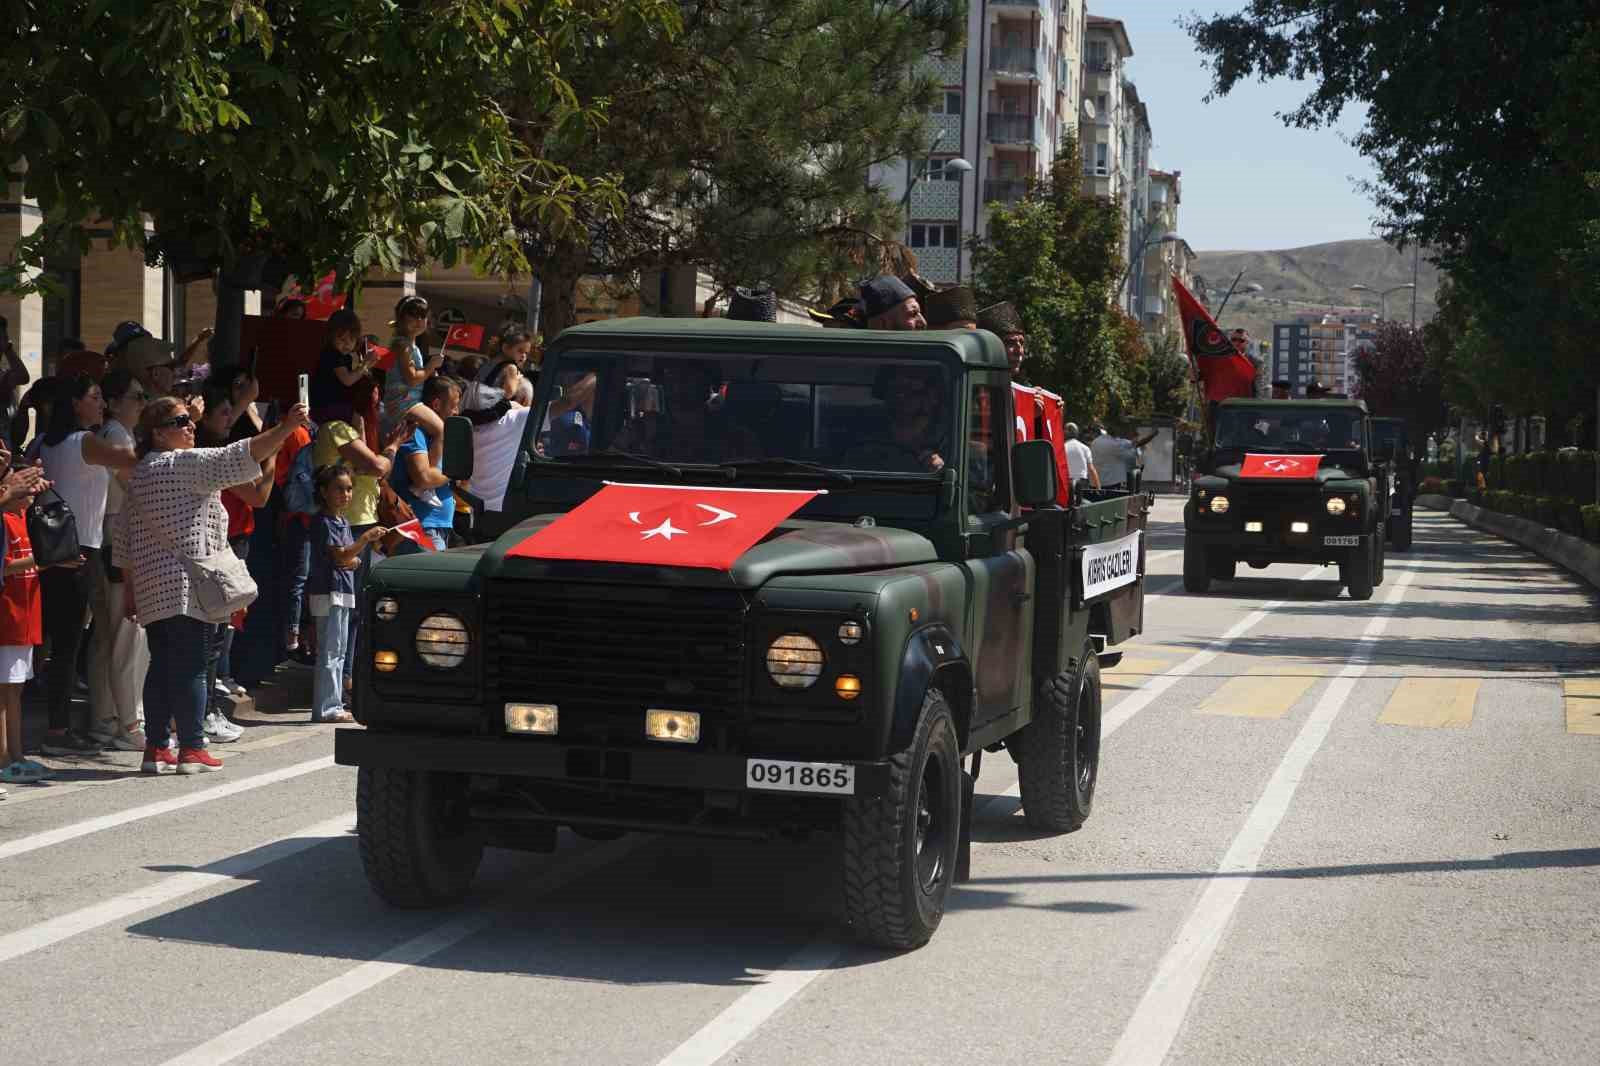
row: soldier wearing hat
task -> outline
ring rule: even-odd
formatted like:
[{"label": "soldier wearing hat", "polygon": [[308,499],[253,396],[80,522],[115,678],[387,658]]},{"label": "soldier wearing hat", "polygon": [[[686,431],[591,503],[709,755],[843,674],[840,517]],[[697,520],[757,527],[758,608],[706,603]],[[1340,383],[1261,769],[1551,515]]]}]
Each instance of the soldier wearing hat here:
[{"label": "soldier wearing hat", "polygon": [[1009,302],[998,302],[978,311],[977,322],[978,328],[988,330],[999,336],[1004,344],[1012,376],[1021,382],[1021,367],[1026,356],[1025,331],[1021,317]]},{"label": "soldier wearing hat", "polygon": [[1283,400],[1291,398],[1292,386],[1290,381],[1282,379],[1271,381],[1271,391],[1270,398],[1276,400]]},{"label": "soldier wearing hat", "polygon": [[733,291],[725,317],[731,320],[777,323],[778,303],[776,293],[769,287],[764,286],[757,288],[736,287]]},{"label": "soldier wearing hat", "polygon": [[920,302],[911,288],[900,279],[891,275],[884,275],[863,283],[860,287],[863,316],[868,329],[887,330],[921,330],[927,328]]},{"label": "soldier wearing hat", "polygon": [[866,327],[863,319],[861,301],[857,298],[848,297],[840,300],[825,310],[807,309],[807,313],[812,321],[826,328],[841,328],[856,329]]},{"label": "soldier wearing hat", "polygon": [[976,329],[978,316],[975,294],[969,286],[957,285],[942,289],[933,290],[922,299],[922,309],[930,329]]}]

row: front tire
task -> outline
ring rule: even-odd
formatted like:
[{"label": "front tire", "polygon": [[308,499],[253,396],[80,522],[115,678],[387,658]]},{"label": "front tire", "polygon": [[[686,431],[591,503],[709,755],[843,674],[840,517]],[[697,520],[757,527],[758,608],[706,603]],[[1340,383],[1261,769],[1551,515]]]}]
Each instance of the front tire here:
[{"label": "front tire", "polygon": [[890,783],[883,797],[853,798],[845,800],[842,830],[843,858],[844,915],[861,941],[900,952],[925,945],[941,922],[955,870],[961,828],[962,766],[954,721],[942,691],[928,690],[910,746],[890,759]]},{"label": "front tire", "polygon": [[1193,542],[1186,536],[1183,551],[1183,583],[1185,591],[1192,594],[1204,594],[1209,591],[1211,579],[1206,550],[1202,545]]},{"label": "front tire", "polygon": [[1236,577],[1237,560],[1231,557],[1227,557],[1212,553],[1208,560],[1208,573],[1212,580],[1231,581]]},{"label": "front tire", "polygon": [[359,769],[357,799],[359,849],[367,879],[376,893],[392,906],[411,909],[430,908],[458,902],[466,895],[481,862],[485,835],[467,816],[467,778],[462,775],[363,766]]},{"label": "front tire", "polygon": [[1370,600],[1373,594],[1376,563],[1373,557],[1374,547],[1370,540],[1366,544],[1351,551],[1340,563],[1340,577],[1352,600],[1361,601]]},{"label": "front tire", "polygon": [[1072,668],[1043,683],[1034,719],[1020,733],[1019,779],[1022,804],[1027,825],[1042,830],[1063,833],[1078,830],[1090,815],[1098,772],[1102,711],[1102,698],[1098,658],[1090,641]]},{"label": "front tire", "polygon": [[1409,551],[1412,545],[1413,537],[1413,517],[1408,513],[1402,518],[1394,521],[1392,527],[1392,542],[1395,550],[1401,552]]}]

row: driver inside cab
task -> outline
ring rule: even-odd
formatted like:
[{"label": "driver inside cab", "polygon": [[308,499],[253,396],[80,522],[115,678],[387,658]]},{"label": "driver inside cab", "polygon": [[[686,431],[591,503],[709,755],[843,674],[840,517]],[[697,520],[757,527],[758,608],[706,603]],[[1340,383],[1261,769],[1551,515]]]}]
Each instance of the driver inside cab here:
[{"label": "driver inside cab", "polygon": [[873,391],[884,403],[883,415],[885,423],[877,439],[856,445],[847,450],[842,465],[859,469],[926,473],[941,471],[945,465],[946,446],[941,411],[942,405],[941,376],[936,368],[912,366],[891,367],[880,369]]}]

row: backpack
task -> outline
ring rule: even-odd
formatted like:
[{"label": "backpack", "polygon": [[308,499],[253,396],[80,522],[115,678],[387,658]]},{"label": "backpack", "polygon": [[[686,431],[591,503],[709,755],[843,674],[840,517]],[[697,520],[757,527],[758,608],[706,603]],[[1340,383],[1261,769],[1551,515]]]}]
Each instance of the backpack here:
[{"label": "backpack", "polygon": [[318,510],[314,485],[315,467],[313,460],[317,432],[313,427],[311,442],[304,444],[296,454],[283,487],[283,500],[284,510],[291,514],[314,515]]}]

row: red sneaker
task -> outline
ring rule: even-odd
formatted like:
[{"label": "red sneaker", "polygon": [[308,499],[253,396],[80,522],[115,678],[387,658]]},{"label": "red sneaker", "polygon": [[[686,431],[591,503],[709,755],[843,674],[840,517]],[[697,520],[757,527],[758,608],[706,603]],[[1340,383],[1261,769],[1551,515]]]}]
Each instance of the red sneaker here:
[{"label": "red sneaker", "polygon": [[223,763],[203,748],[181,748],[177,757],[177,772],[181,774],[194,774],[222,770]]},{"label": "red sneaker", "polygon": [[174,750],[166,746],[158,747],[145,746],[141,767],[142,771],[148,774],[157,774],[168,773],[176,771],[178,766],[178,756]]}]

